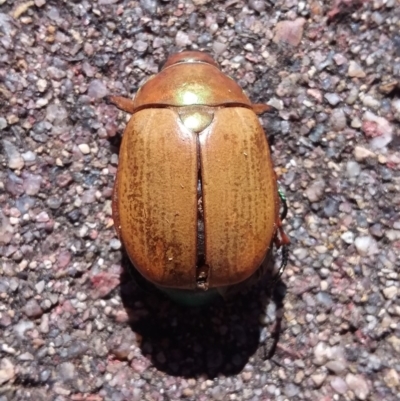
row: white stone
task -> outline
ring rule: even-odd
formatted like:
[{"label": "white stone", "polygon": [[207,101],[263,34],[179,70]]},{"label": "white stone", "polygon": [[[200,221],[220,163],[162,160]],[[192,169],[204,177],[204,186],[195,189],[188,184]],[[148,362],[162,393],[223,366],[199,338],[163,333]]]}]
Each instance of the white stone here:
[{"label": "white stone", "polygon": [[344,232],[341,236],[341,238],[345,243],[349,244],[352,244],[354,241],[354,233],[350,231],[346,231],[348,232]]},{"label": "white stone", "polygon": [[44,79],[38,79],[37,83],[36,84],[38,91],[44,93],[47,88],[48,84],[46,80]]},{"label": "white stone", "polygon": [[85,155],[89,154],[90,152],[90,147],[86,144],[85,143],[83,144],[78,145],[79,150]]},{"label": "white stone", "polygon": [[355,161],[348,161],[346,167],[347,176],[352,177],[356,177],[360,174],[361,170],[361,168],[359,164]]},{"label": "white stone", "polygon": [[362,161],[366,159],[372,157],[370,158],[375,157],[375,153],[367,149],[360,146],[356,146],[353,153],[357,161]]},{"label": "white stone", "polygon": [[370,236],[360,236],[355,239],[355,246],[360,256],[367,256],[375,254],[378,250],[377,248],[376,241]]}]

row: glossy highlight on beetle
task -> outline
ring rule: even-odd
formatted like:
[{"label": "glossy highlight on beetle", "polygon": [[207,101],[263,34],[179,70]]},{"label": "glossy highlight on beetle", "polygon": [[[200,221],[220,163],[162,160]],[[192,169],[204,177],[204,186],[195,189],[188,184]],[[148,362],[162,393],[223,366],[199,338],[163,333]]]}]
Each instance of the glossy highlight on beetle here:
[{"label": "glossy highlight on beetle", "polygon": [[285,248],[289,241],[282,228],[279,212],[281,202],[268,144],[257,115],[269,109],[267,105],[253,104],[238,85],[230,78],[221,72],[213,59],[205,53],[191,51],[175,54],[169,58],[159,74],[151,77],[139,90],[133,100],[115,96],[110,99],[118,107],[132,114],[123,136],[113,198],[113,216],[117,232],[134,266],[143,277],[163,290],[174,289],[192,292],[211,290],[222,291],[249,279],[256,274],[274,243]]}]

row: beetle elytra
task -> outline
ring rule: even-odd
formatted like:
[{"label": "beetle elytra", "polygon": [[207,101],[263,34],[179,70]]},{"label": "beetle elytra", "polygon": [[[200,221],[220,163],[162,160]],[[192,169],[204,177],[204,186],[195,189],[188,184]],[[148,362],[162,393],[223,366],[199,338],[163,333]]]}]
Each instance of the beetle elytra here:
[{"label": "beetle elytra", "polygon": [[117,233],[133,264],[143,277],[167,293],[198,294],[207,290],[214,292],[234,286],[247,280],[256,273],[274,243],[286,250],[289,240],[282,228],[279,212],[281,202],[267,140],[257,115],[269,109],[267,105],[253,104],[238,85],[220,70],[214,60],[205,53],[188,51],[172,55],[158,74],[150,78],[139,90],[133,100],[116,96],[109,98],[116,106],[132,115],[123,136],[113,198],[113,216]]}]

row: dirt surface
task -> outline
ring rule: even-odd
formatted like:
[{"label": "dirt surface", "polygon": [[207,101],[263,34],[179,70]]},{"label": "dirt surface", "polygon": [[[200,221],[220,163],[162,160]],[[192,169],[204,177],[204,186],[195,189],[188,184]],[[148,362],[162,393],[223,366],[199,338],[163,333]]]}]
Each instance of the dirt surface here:
[{"label": "dirt surface", "polygon": [[[400,241],[400,2],[395,0],[296,1],[292,0],[215,1],[43,0],[26,1],[0,0],[0,401],[35,400],[77,401],[170,400],[315,400],[319,401],[354,400],[392,401],[400,398],[400,291],[399,287]],[[281,281],[272,292],[265,282],[232,303],[215,305],[207,309],[185,309],[140,289],[124,270],[128,264],[114,232],[111,216],[111,195],[118,159],[118,147],[128,116],[105,101],[108,94],[131,96],[171,53],[185,48],[208,50],[227,73],[239,83],[254,102],[269,102],[277,111],[261,117],[272,147],[274,163],[290,207],[285,227],[292,241],[289,263]]]}]

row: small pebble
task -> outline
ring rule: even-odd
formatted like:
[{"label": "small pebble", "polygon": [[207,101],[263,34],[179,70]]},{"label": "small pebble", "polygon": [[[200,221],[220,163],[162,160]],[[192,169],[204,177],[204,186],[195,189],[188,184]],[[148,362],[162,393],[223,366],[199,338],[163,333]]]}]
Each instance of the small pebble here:
[{"label": "small pebble", "polygon": [[310,202],[316,202],[323,198],[324,191],[325,187],[325,183],[322,181],[315,181],[308,187],[306,191],[306,195]]},{"label": "small pebble", "polygon": [[284,105],[283,101],[274,97],[268,100],[267,104],[273,107],[278,110],[283,110],[284,106]]},{"label": "small pebble", "polygon": [[375,154],[371,151],[361,146],[356,146],[354,149],[354,156],[357,162],[358,161],[362,161],[368,158],[372,158],[375,157]]},{"label": "small pebble", "polygon": [[5,118],[1,117],[0,118],[0,130],[4,130],[6,128],[8,124],[7,125],[7,120]]},{"label": "small pebble", "polygon": [[352,244],[354,241],[354,234],[352,232],[348,231],[346,232],[344,232],[341,236],[341,238],[344,242],[348,244]]},{"label": "small pebble", "polygon": [[333,217],[337,215],[338,207],[338,202],[335,200],[331,198],[327,198],[324,203],[323,209],[325,216],[329,217]]},{"label": "small pebble", "polygon": [[353,391],[355,395],[358,400],[367,400],[370,392],[368,384],[364,378],[360,375],[356,375],[349,373],[346,376],[346,384],[348,385],[349,389]]},{"label": "small pebble", "polygon": [[351,127],[357,129],[361,128],[362,124],[362,121],[357,117],[356,117],[352,119],[351,123]]},{"label": "small pebble", "polygon": [[306,21],[304,18],[298,18],[293,21],[282,21],[278,22],[275,28],[275,35],[273,39],[275,43],[281,42],[285,42],[293,46],[297,46],[300,44],[303,34],[303,27]]},{"label": "small pebble", "polygon": [[376,248],[374,239],[370,236],[360,236],[355,239],[355,246],[360,256],[366,256],[371,254],[374,250]]},{"label": "small pebble", "polygon": [[333,361],[330,361],[325,365],[328,370],[335,373],[335,374],[339,374],[345,371],[347,366],[346,365],[346,364],[341,361],[331,360]]},{"label": "small pebble", "polygon": [[354,87],[351,88],[347,97],[345,101],[348,105],[353,105],[356,101],[358,97],[359,92],[358,88],[354,86]]},{"label": "small pebble", "polygon": [[376,115],[370,111],[366,111],[363,116],[363,122],[362,129],[365,134],[370,140],[370,145],[373,150],[383,148],[389,144],[392,140],[393,136],[393,127],[386,118]]},{"label": "small pebble", "polygon": [[334,60],[337,65],[340,66],[347,63],[347,59],[342,54],[338,53],[336,53],[333,57]]},{"label": "small pebble", "polygon": [[143,53],[147,50],[148,46],[148,43],[140,40],[136,41],[135,42],[133,45],[133,47],[137,52],[141,53]]},{"label": "small pebble", "polygon": [[41,294],[43,291],[45,287],[45,283],[46,284],[44,280],[43,280],[39,281],[39,282],[35,284],[35,288],[38,294]]},{"label": "small pebble", "polygon": [[48,73],[51,78],[57,81],[60,81],[65,78],[67,74],[66,71],[63,70],[55,67],[53,66],[49,66],[47,70]]},{"label": "small pebble", "polygon": [[11,169],[16,170],[20,170],[24,167],[25,163],[24,160],[19,152],[17,148],[14,144],[7,140],[3,140],[2,143],[5,152],[8,160],[8,167]]},{"label": "small pebble", "polygon": [[82,154],[86,155],[90,153],[90,146],[89,148],[88,144],[79,144],[78,146],[79,150],[83,153]]},{"label": "small pebble", "polygon": [[355,161],[348,161],[346,167],[347,176],[350,177],[356,177],[360,174],[361,170],[360,164]]},{"label": "small pebble", "polygon": [[84,192],[82,195],[82,203],[87,204],[91,204],[95,202],[96,200],[96,190],[94,189],[90,189],[85,191]]},{"label": "small pebble", "polygon": [[191,44],[192,43],[190,39],[189,35],[182,31],[178,31],[175,38],[175,42],[178,47],[183,48]]},{"label": "small pebble", "polygon": [[[400,121],[400,99],[394,99],[391,104],[392,104],[392,108],[395,114],[396,119],[399,121]],[[0,118],[0,130],[2,125]]]},{"label": "small pebble", "polygon": [[114,250],[119,250],[121,247],[121,243],[117,238],[116,240],[115,238],[110,241],[110,247]]},{"label": "small pebble", "polygon": [[314,362],[318,365],[324,365],[326,362],[331,351],[330,347],[325,343],[323,342],[319,342],[314,348]]},{"label": "small pebble", "polygon": [[34,5],[34,1],[28,1],[18,5],[14,10],[12,16],[13,14],[13,18],[17,20],[23,14],[31,7]]},{"label": "small pebble", "polygon": [[57,103],[49,105],[46,109],[46,119],[52,123],[58,125],[62,123],[66,120],[68,116],[68,112],[67,111],[64,107]]},{"label": "small pebble", "polygon": [[348,76],[356,78],[364,78],[366,77],[366,73],[364,71],[357,62],[353,61],[350,61],[348,69]]},{"label": "small pebble", "polygon": [[318,372],[320,373],[315,373],[312,375],[311,376],[311,380],[313,381],[315,388],[320,388],[326,379],[327,377],[327,373],[325,372]]},{"label": "small pebble", "polygon": [[346,383],[341,377],[336,376],[331,379],[330,384],[332,388],[336,393],[341,394],[345,394],[348,389],[348,387]]},{"label": "small pebble", "polygon": [[374,236],[375,237],[379,238],[383,237],[384,234],[382,226],[380,223],[375,223],[377,224],[372,225],[369,230],[370,234]]},{"label": "small pebble", "polygon": [[22,361],[33,361],[35,358],[31,353],[27,352],[25,352],[18,356],[18,359]]},{"label": "small pebble", "polygon": [[397,287],[393,285],[394,286],[390,286],[383,289],[383,293],[386,299],[388,299],[388,300],[396,298],[398,293],[398,289]]},{"label": "small pebble", "polygon": [[312,129],[309,135],[309,139],[314,143],[318,143],[322,140],[321,139],[325,133],[326,129],[324,125],[322,124],[318,124]]},{"label": "small pebble", "polygon": [[75,368],[73,363],[69,362],[62,362],[58,367],[58,373],[59,377],[63,382],[67,382],[75,378]]},{"label": "small pebble", "polygon": [[36,84],[38,91],[42,93],[46,91],[48,84],[48,82],[44,79],[38,79],[37,83]]},{"label": "small pebble", "polygon": [[384,234],[385,234],[386,238],[390,239],[388,240],[391,241],[395,241],[400,240],[400,230],[386,230]]},{"label": "small pebble", "polygon": [[140,4],[143,8],[145,10],[151,15],[153,15],[156,13],[157,9],[157,5],[158,5],[156,0],[140,0]]},{"label": "small pebble", "polygon": [[290,383],[289,383],[285,385],[283,390],[286,397],[291,398],[292,398],[299,394],[300,390],[298,386],[294,384]]},{"label": "small pebble", "polygon": [[25,163],[30,164],[34,163],[36,161],[36,157],[37,157],[36,153],[35,153],[31,151],[27,151],[27,152],[21,154],[22,158],[23,158]]},{"label": "small pebble", "polygon": [[0,386],[1,386],[10,381],[14,378],[15,374],[15,368],[13,364],[10,359],[6,358],[4,358],[0,360]]},{"label": "small pebble", "polygon": [[19,338],[24,339],[25,337],[25,332],[34,328],[35,326],[35,324],[31,321],[24,320],[20,320],[13,328],[15,332],[18,336]]},{"label": "small pebble", "polygon": [[266,9],[266,4],[264,0],[249,0],[249,7],[254,10],[260,13]]},{"label": "small pebble", "polygon": [[95,79],[89,84],[88,91],[88,96],[94,99],[100,99],[106,96],[108,93],[107,87],[105,85],[101,80]]},{"label": "small pebble", "polygon": [[384,374],[384,380],[386,384],[389,388],[393,388],[393,389],[399,386],[400,383],[399,374],[395,369],[391,368],[392,369],[387,369]]},{"label": "small pebble", "polygon": [[222,54],[225,50],[226,52],[227,46],[228,48],[227,44],[216,41],[214,41],[213,44],[213,49],[216,55],[219,55]]},{"label": "small pebble", "polygon": [[197,5],[195,6],[201,6],[209,3],[213,0],[192,0],[193,4]]},{"label": "small pebble", "polygon": [[46,201],[47,205],[51,208],[50,209],[56,210],[60,207],[62,203],[62,199],[58,197],[54,196],[50,196]]},{"label": "small pebble", "polygon": [[36,318],[40,317],[43,313],[43,312],[38,303],[35,299],[31,299],[25,304],[24,308],[23,308],[26,315],[30,318]]},{"label": "small pebble", "polygon": [[316,297],[317,302],[322,305],[326,308],[329,309],[333,306],[333,302],[331,296],[330,297],[329,293],[323,292],[319,292]]},{"label": "small pebble", "polygon": [[379,109],[381,106],[381,102],[373,97],[369,95],[365,95],[362,100],[364,106],[368,107],[375,110]]},{"label": "small pebble", "polygon": [[378,12],[373,12],[371,16],[373,21],[379,26],[380,25],[381,25],[384,20],[384,18],[382,14]]},{"label": "small pebble", "polygon": [[346,116],[343,110],[344,109],[335,109],[332,113],[331,115],[330,122],[333,130],[339,132],[345,129],[347,125]]},{"label": "small pebble", "polygon": [[25,191],[26,194],[31,196],[36,195],[40,192],[41,185],[42,181],[42,177],[39,175],[33,174],[29,174],[29,173],[24,176],[24,178],[23,187]]},{"label": "small pebble", "polygon": [[298,82],[300,78],[299,74],[290,74],[290,75],[282,79],[276,90],[276,94],[280,97],[283,97],[292,95],[296,90],[297,86],[297,82]]},{"label": "small pebble", "polygon": [[325,98],[332,106],[336,106],[341,100],[340,96],[338,94],[334,93],[328,93],[324,95]]}]

